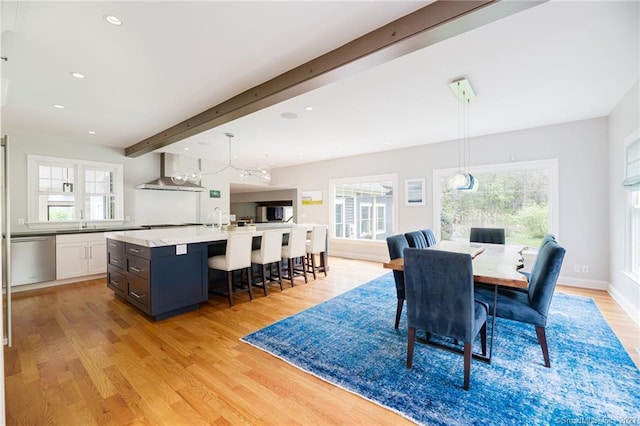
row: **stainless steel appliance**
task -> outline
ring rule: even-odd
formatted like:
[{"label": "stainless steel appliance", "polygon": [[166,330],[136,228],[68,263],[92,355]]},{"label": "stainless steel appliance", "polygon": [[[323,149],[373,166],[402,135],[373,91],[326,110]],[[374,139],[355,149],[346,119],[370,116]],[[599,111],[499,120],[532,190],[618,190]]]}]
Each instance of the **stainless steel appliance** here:
[{"label": "stainless steel appliance", "polygon": [[265,206],[259,206],[257,207],[256,208],[256,221],[257,223],[261,223],[268,222],[267,215],[267,207]]},{"label": "stainless steel appliance", "polygon": [[36,236],[32,237],[20,237],[11,239],[11,286],[21,285],[48,281],[52,281],[56,279],[56,241],[55,236]]}]

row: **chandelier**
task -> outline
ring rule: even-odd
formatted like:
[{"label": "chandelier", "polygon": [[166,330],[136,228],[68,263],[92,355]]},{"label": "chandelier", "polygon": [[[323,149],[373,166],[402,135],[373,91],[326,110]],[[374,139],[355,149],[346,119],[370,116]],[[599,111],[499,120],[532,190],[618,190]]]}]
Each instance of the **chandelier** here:
[{"label": "chandelier", "polygon": [[200,172],[195,170],[181,171],[174,172],[171,176],[172,181],[176,184],[181,185],[188,181],[194,183],[198,183],[201,179],[202,175],[217,174],[229,169],[237,171],[239,177],[243,180],[252,177],[256,178],[263,182],[267,183],[271,181],[271,175],[269,169],[265,167],[259,167],[255,169],[245,168],[234,165],[232,161],[231,141],[234,136],[234,133],[225,133],[228,139],[229,150],[228,151],[228,164],[217,170],[209,172]]}]

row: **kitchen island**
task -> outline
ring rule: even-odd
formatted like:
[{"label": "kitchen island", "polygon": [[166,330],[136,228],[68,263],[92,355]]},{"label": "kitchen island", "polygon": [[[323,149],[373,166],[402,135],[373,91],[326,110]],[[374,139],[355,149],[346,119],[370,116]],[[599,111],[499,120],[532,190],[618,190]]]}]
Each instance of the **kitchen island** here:
[{"label": "kitchen island", "polygon": [[[210,256],[224,253],[228,236],[232,232],[249,232],[255,237],[261,237],[261,231],[254,230],[244,231],[241,226],[231,231],[224,232],[216,228],[204,226],[166,228],[106,233],[107,243],[107,286],[114,291],[115,295],[131,304],[155,320],[159,320],[198,308],[200,303],[207,301],[209,281],[207,261]],[[291,225],[282,228],[286,235],[292,227],[302,226],[310,230],[312,225]],[[259,238],[254,238],[255,244],[259,247]]]}]

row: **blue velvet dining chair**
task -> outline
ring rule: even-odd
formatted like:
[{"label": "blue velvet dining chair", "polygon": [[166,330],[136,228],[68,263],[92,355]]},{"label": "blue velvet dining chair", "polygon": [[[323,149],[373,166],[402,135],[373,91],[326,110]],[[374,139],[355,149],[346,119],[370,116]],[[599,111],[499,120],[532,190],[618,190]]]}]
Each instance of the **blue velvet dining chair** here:
[{"label": "blue velvet dining chair", "polygon": [[[549,241],[556,241],[555,236],[552,234],[547,234],[543,239],[540,244],[538,250],[538,254],[541,250],[543,246],[544,247]],[[527,281],[531,280],[530,279],[531,272],[522,271],[518,271],[522,274],[527,278]],[[537,259],[537,256],[534,260],[533,264],[530,271],[532,271],[535,267]]]},{"label": "blue velvet dining chair", "polygon": [[485,243],[501,244],[505,244],[505,232],[504,228],[485,228],[472,227],[470,230],[470,242]]},{"label": "blue velvet dining chair", "polygon": [[408,243],[410,248],[425,248],[430,247],[425,236],[421,231],[413,231],[404,234],[405,237]]},{"label": "blue velvet dining chair", "polygon": [[[468,391],[472,354],[472,343],[476,336],[480,333],[483,356],[486,354],[487,317],[488,305],[474,300],[473,277],[471,255],[435,250],[425,250],[407,247],[404,251],[404,264],[405,294],[407,305],[408,338],[407,345],[407,368],[412,368],[416,330],[425,330],[428,340],[432,334],[463,342],[464,368],[464,389]],[[447,348],[459,352],[459,347]]]},{"label": "blue velvet dining chair", "polygon": [[437,240],[434,233],[431,228],[426,228],[419,231],[423,233],[427,243],[428,248],[437,244]]},{"label": "blue velvet dining chair", "polygon": [[[540,249],[534,265],[531,271],[528,289],[516,289],[498,288],[496,315],[498,317],[534,325],[538,342],[542,350],[545,366],[550,368],[550,362],[546,334],[546,327],[549,309],[566,250],[558,244],[555,240],[550,238]],[[475,287],[475,297],[490,305],[490,312],[493,312],[494,289],[482,287]]]},{"label": "blue velvet dining chair", "polygon": [[[405,291],[404,276],[403,272],[394,270],[393,272],[397,296],[397,307],[396,311],[395,324],[394,328],[398,330],[401,315],[405,299]],[[407,240],[404,235],[400,234],[392,236],[386,238],[390,258],[391,260],[403,257],[403,250],[409,247]]]}]

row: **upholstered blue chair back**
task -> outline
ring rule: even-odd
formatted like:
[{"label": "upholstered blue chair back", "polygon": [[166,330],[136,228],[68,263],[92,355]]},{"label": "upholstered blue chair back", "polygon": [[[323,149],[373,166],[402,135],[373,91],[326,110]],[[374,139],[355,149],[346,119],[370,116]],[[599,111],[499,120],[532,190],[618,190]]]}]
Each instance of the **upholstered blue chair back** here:
[{"label": "upholstered blue chair back", "polygon": [[413,231],[405,234],[406,238],[410,247],[415,248],[425,248],[429,247],[427,240],[424,234],[420,231]]},{"label": "upholstered blue chair back", "polygon": [[421,231],[425,237],[427,244],[428,247],[430,247],[437,244],[437,241],[434,232],[429,228],[425,229],[422,229]]},{"label": "upholstered blue chair back", "polygon": [[504,228],[478,228],[472,227],[470,230],[470,242],[486,243],[501,244],[505,244],[505,232]]},{"label": "upholstered blue chair back", "polygon": [[425,250],[414,248],[406,248],[404,252],[404,259],[405,291],[407,306],[407,316],[408,326],[443,336],[447,336],[470,343],[477,333],[474,329],[475,317],[472,263],[470,255],[436,250]]},{"label": "upholstered blue chair back", "polygon": [[[409,247],[407,240],[404,235],[400,234],[392,236],[386,238],[388,247],[390,259],[402,258],[404,249]],[[404,275],[402,271],[397,271],[393,271],[394,276],[394,280],[396,285],[397,295],[398,299],[405,299]]]},{"label": "upholstered blue chair back", "polygon": [[549,239],[546,244],[542,245],[538,253],[535,265],[531,272],[528,291],[530,306],[546,318],[566,250],[562,247],[553,239]]}]

